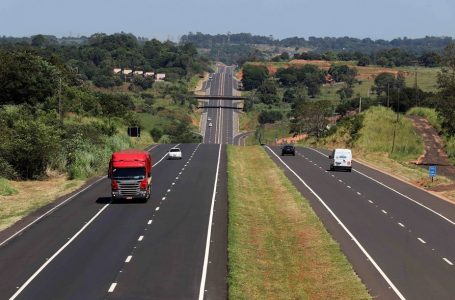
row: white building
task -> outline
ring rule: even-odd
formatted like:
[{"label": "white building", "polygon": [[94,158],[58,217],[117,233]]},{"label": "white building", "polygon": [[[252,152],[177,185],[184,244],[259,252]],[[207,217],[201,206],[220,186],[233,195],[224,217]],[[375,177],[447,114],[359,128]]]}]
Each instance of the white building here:
[{"label": "white building", "polygon": [[113,71],[114,74],[118,74],[123,70],[120,68],[114,68]]},{"label": "white building", "polygon": [[166,75],[163,73],[157,73],[156,76],[156,81],[161,81],[165,79]]}]

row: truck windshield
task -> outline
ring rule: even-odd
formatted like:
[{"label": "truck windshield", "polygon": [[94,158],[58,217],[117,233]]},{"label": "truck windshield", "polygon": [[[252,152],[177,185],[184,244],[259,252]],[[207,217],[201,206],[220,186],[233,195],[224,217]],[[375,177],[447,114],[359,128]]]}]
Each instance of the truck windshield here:
[{"label": "truck windshield", "polygon": [[144,179],[145,177],[145,168],[115,168],[114,170],[113,168],[112,178],[115,179]]}]

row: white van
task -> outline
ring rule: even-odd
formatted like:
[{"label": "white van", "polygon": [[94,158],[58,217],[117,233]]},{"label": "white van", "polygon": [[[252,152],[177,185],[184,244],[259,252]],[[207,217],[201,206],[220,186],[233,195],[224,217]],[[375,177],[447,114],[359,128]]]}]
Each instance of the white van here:
[{"label": "white van", "polygon": [[334,149],[331,155],[329,155],[329,159],[331,159],[330,169],[331,171],[340,169],[342,170],[346,170],[351,173],[352,167],[352,153],[350,149]]}]

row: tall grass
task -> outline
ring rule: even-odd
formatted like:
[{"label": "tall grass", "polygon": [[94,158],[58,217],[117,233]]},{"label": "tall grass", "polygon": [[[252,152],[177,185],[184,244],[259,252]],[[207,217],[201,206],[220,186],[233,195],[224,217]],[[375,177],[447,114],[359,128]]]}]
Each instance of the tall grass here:
[{"label": "tall grass", "polygon": [[0,196],[10,196],[18,193],[18,191],[12,187],[10,185],[7,179],[3,178],[0,178]]},{"label": "tall grass", "polygon": [[442,118],[435,109],[431,108],[421,107],[412,107],[406,114],[406,115],[413,116],[418,116],[426,118],[429,123],[439,132],[441,132],[442,126]]},{"label": "tall grass", "polygon": [[[381,152],[390,153],[390,157],[399,160],[408,160],[415,159],[423,153],[424,148],[422,138],[416,134],[413,128],[412,121],[401,116],[396,123],[397,116],[392,110],[384,107],[373,107],[366,111],[362,128],[359,132],[359,138],[355,143],[355,147],[364,152]],[[395,133],[395,144],[392,151],[394,131]]]},{"label": "tall grass", "polygon": [[95,145],[85,141],[82,141],[81,143],[72,155],[73,159],[71,164],[69,166],[69,174],[71,179],[77,178],[82,179],[95,175],[100,174],[107,170],[107,166],[112,152],[132,147],[130,139],[126,136],[116,135],[117,136],[106,137],[104,145]]},{"label": "tall grass", "polygon": [[445,148],[446,151],[449,158],[454,165],[455,163],[455,136],[445,136],[444,140]]}]

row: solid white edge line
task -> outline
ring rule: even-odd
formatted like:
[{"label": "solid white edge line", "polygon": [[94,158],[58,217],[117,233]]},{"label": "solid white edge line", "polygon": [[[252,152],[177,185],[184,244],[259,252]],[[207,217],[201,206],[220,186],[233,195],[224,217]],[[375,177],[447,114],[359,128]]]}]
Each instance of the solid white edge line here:
[{"label": "solid white edge line", "polygon": [[114,290],[117,284],[118,283],[112,283],[108,291],[110,293],[112,293]]},{"label": "solid white edge line", "polygon": [[[109,203],[104,205],[78,232],[74,235],[56,252],[27,280],[16,292],[13,296],[11,296],[10,300],[14,300],[39,274],[47,265],[51,262],[70,244],[98,217],[111,203],[110,201]],[[107,176],[104,176],[94,183],[78,193],[80,193],[87,189],[94,184]],[[162,161],[167,154],[165,154],[161,160],[160,160],[151,167],[153,167]],[[44,214],[40,218],[48,214],[53,209]],[[71,197],[75,197],[78,194],[76,194]],[[24,227],[21,231],[25,230]],[[70,198],[64,201],[68,201]],[[28,226],[32,224],[31,222]],[[6,242],[5,240],[2,244]],[[36,222],[36,219],[33,223]],[[64,203],[62,202],[60,205]],[[14,234],[17,235],[18,233]]]},{"label": "solid white edge line", "polygon": [[16,232],[1,243],[0,242],[0,247],[24,231],[35,223],[37,222],[58,208],[66,203],[70,200],[77,196],[99,182],[100,181],[106,178],[108,176],[103,176],[96,181],[85,188],[81,190],[75,194],[71,196],[62,202],[46,212],[24,227]]},{"label": "solid white edge line", "polygon": [[16,292],[10,299],[11,300],[15,299],[31,282],[34,278],[38,276],[41,271],[59,255],[62,251],[78,237],[96,218],[111,204],[109,203],[99,210],[97,214],[96,214],[70,239],[56,252],[27,280]]},{"label": "solid white edge line", "polygon": [[276,157],[289,171],[295,175],[300,182],[304,184],[304,185],[319,201],[328,211],[343,229],[351,238],[354,242],[368,259],[375,268],[389,285],[393,290],[399,298],[404,300],[405,298],[398,289],[375,261],[356,238],[330,208],[308,184],[293,170],[269,147],[267,145],[266,147],[272,154],[276,156]]},{"label": "solid white edge line", "polygon": [[443,258],[443,260],[447,263],[452,266],[454,265],[451,261],[446,258]]},{"label": "solid white edge line", "polygon": [[204,296],[206,278],[209,253],[210,249],[211,231],[213,215],[214,206],[217,188],[217,186],[219,170],[221,155],[221,145],[222,147],[221,143],[219,146],[218,159],[215,178],[211,204],[209,220],[208,225],[208,229],[207,236],[205,253],[202,273],[199,294],[199,300],[203,300]]},{"label": "solid white edge line", "polygon": [[[351,169],[355,172],[383,186],[390,190],[407,199],[422,207],[435,214],[442,218],[453,225],[455,225],[455,222],[451,220],[443,215],[428,207],[423,204],[396,190],[373,178],[355,169]],[[307,148],[314,151],[324,156],[326,156],[325,154],[317,150],[312,148]],[[380,171],[376,170],[377,171],[386,175],[388,175]],[[358,163],[364,166],[361,162],[356,162]],[[402,182],[404,183],[409,185],[408,183]]]}]

